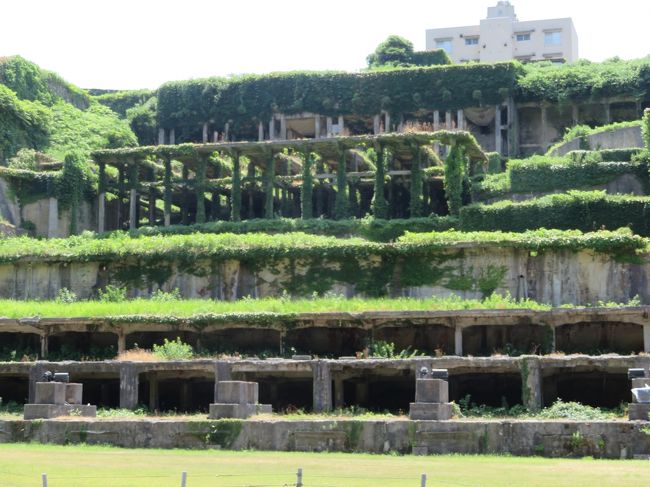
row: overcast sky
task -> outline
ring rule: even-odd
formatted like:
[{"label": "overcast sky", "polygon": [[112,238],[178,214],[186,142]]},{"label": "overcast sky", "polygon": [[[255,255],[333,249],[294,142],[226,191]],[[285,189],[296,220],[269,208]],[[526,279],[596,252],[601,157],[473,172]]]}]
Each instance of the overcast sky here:
[{"label": "overcast sky", "polygon": [[[18,54],[84,88],[110,88],[114,89],[155,88],[166,81],[219,75],[294,70],[357,70],[364,67],[366,55],[391,33],[411,39],[417,49],[424,49],[426,29],[477,24],[497,0],[427,0],[327,0],[318,2],[306,0],[175,0],[112,0],[104,2],[92,0],[4,0],[0,2],[0,56]],[[618,0],[614,2],[579,0],[515,0],[514,4],[519,20],[572,17],[578,34],[580,57],[598,61],[617,55],[626,59],[640,57],[650,53],[647,25],[650,14],[650,2],[646,0]]]}]

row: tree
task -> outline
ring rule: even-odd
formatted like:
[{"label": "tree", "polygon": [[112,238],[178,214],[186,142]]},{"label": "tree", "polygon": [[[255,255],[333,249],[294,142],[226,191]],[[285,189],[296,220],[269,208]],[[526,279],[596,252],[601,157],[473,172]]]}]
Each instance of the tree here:
[{"label": "tree", "polygon": [[414,51],[412,42],[402,37],[395,35],[390,35],[387,39],[378,45],[374,52],[367,57],[368,67],[374,67],[388,65],[395,65],[399,66],[411,64]]}]

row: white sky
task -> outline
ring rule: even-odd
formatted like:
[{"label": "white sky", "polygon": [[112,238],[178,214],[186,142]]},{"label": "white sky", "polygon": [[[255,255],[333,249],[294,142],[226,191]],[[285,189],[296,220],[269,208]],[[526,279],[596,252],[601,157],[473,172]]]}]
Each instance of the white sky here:
[{"label": "white sky", "polygon": [[[219,75],[294,70],[356,70],[365,66],[365,58],[388,34],[398,34],[411,40],[417,50],[424,49],[425,29],[477,24],[497,0],[326,0],[319,2],[304,0],[109,0],[0,0],[0,56],[18,54],[84,88],[109,88],[116,89],[155,88],[165,81]],[[648,27],[650,4],[649,0],[513,0],[519,20],[572,17],[578,34],[580,57],[598,61],[617,55],[626,59],[641,57],[650,53]]]}]

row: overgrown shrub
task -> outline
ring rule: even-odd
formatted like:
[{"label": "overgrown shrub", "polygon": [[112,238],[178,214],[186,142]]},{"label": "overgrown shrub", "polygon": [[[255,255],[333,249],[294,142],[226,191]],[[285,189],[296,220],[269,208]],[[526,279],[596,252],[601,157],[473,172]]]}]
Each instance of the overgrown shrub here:
[{"label": "overgrown shrub", "polygon": [[99,289],[98,294],[100,301],[105,302],[122,302],[126,300],[126,288],[113,285],[109,284],[103,289]]},{"label": "overgrown shrub", "polygon": [[164,343],[161,345],[154,344],[152,353],[162,360],[188,360],[194,358],[194,351],[192,346],[181,341],[180,337],[177,337],[176,340],[170,341],[168,339],[164,339]]}]

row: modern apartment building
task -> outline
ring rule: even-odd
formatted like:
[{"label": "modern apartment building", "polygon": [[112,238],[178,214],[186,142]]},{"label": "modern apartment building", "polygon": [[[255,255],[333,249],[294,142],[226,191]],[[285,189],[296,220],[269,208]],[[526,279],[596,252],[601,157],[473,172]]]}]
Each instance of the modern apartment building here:
[{"label": "modern apartment building", "polygon": [[509,1],[499,1],[496,6],[488,8],[487,18],[480,20],[480,25],[432,29],[426,30],[426,50],[443,48],[454,62],[494,62],[515,59],[525,62],[529,61],[548,60],[556,62],[572,62],[578,59],[578,41],[576,32],[571,18],[564,18],[529,21],[518,21],[514,7]]}]

